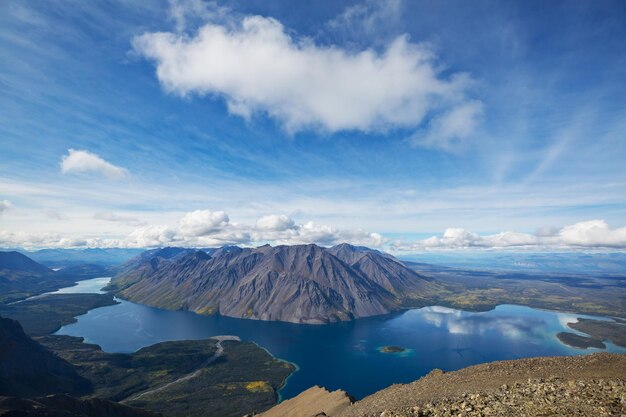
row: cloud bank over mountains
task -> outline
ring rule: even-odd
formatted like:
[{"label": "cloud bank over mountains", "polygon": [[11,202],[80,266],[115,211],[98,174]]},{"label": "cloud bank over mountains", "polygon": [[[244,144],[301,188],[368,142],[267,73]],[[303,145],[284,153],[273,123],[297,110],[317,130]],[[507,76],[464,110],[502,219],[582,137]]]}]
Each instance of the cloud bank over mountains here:
[{"label": "cloud bank over mountains", "polygon": [[498,248],[626,248],[626,227],[612,229],[604,220],[589,220],[566,226],[560,229],[556,228],[541,228],[534,234],[523,233],[507,231],[489,235],[480,235],[461,228],[447,228],[442,236],[433,236],[427,239],[409,243],[395,242],[390,246],[396,251],[420,251],[432,249]]},{"label": "cloud bank over mountains", "polygon": [[[407,35],[396,36],[380,50],[370,49],[353,50],[334,45],[321,45],[309,38],[299,38],[275,19],[256,15],[224,18],[221,12],[222,19],[209,20],[192,34],[181,31],[146,33],[133,39],[134,52],[155,63],[158,80],[166,91],[183,96],[195,95],[224,98],[230,113],[248,119],[259,113],[269,115],[291,133],[312,129],[331,133],[350,130],[380,132],[395,128],[419,129],[420,133],[413,138],[415,143],[433,147],[449,148],[451,142],[467,138],[475,129],[483,110],[482,102],[467,98],[473,81],[468,74],[459,72],[444,75],[442,66],[431,47],[411,41]],[[180,30],[182,12],[178,7],[173,9]]]},{"label": "cloud bank over mountains", "polygon": [[[147,225],[136,228],[124,238],[117,239],[103,238],[75,238],[56,233],[32,233],[0,231],[0,247],[42,248],[47,247],[69,248],[74,247],[104,247],[147,248],[168,246],[213,247],[228,245],[253,246],[268,243],[275,245],[286,245],[315,243],[328,246],[344,242],[376,248],[398,253],[406,253],[436,250],[485,249],[532,249],[541,250],[564,249],[568,250],[581,249],[626,249],[626,227],[612,228],[603,220],[593,220],[581,222],[560,228],[543,228],[532,234],[507,231],[489,235],[483,235],[460,228],[448,228],[442,235],[420,240],[406,241],[359,229],[339,229],[326,225],[321,225],[311,221],[300,224],[285,214],[267,215],[258,219],[254,225],[234,223],[224,211],[196,210],[183,215],[176,224]],[[94,217],[110,221],[123,221],[133,224],[136,220],[109,212],[97,213]]]},{"label": "cloud bank over mountains", "polygon": [[236,244],[241,245],[251,245],[269,242],[273,244],[296,244],[317,243],[323,245],[331,245],[346,241],[361,245],[380,247],[385,243],[385,239],[379,234],[366,232],[358,229],[354,230],[341,230],[325,225],[319,225],[313,222],[298,224],[287,215],[270,215],[262,217],[252,226],[231,222],[227,214],[223,211],[197,210],[186,214],[174,226],[162,225],[153,225],[136,229],[127,238],[114,243],[126,247],[151,247],[173,245],[208,247]]}]

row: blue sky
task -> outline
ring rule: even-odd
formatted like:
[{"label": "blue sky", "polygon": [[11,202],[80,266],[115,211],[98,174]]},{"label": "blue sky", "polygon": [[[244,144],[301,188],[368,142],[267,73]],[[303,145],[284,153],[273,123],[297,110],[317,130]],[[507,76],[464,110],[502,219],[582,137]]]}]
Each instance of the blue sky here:
[{"label": "blue sky", "polygon": [[166,244],[202,245],[347,241],[408,251],[432,248],[536,246],[626,247],[626,5],[622,1],[585,2],[407,1],[241,1],[207,2],[197,1],[2,2],[0,14],[0,246],[148,246]]}]

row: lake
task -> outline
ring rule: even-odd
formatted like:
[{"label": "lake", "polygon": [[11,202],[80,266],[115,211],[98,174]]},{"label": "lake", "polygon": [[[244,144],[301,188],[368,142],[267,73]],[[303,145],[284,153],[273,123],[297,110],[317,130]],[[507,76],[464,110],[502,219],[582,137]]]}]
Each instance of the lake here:
[{"label": "lake", "polygon": [[[583,315],[551,312],[513,305],[502,305],[491,311],[479,313],[462,311],[436,306],[410,310],[396,314],[326,325],[301,325],[288,323],[247,320],[216,316],[201,316],[187,311],[168,311],[120,300],[121,304],[95,309],[78,318],[77,322],[63,327],[56,333],[84,337],[87,342],[98,344],[107,352],[132,352],[142,347],[169,340],[202,339],[217,335],[233,335],[255,342],[276,356],[297,364],[299,370],[290,377],[287,384],[281,391],[282,398],[289,398],[314,385],[322,385],[332,390],[342,388],[359,399],[394,383],[410,382],[426,374],[433,369],[454,370],[475,364],[497,360],[550,355],[574,355],[599,351],[595,349],[584,350],[568,347],[557,340],[556,334],[561,331],[573,331],[566,326]],[[101,279],[80,282],[84,291],[97,292],[109,281]],[[382,353],[379,348],[387,345],[395,345],[408,349],[398,353]],[[607,343],[607,351],[626,353],[626,349]]]}]

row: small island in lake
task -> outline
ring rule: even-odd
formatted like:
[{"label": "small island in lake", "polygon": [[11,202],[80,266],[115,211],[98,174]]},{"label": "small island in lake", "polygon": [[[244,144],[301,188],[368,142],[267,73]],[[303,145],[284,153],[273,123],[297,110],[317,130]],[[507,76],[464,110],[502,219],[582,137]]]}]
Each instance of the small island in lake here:
[{"label": "small island in lake", "polygon": [[379,347],[379,351],[383,353],[398,353],[406,351],[406,349],[402,347],[396,346],[385,346],[380,348]]},{"label": "small island in lake", "polygon": [[591,348],[606,349],[606,345],[600,340],[590,337],[582,336],[574,333],[566,332],[561,332],[557,334],[557,338],[566,345],[577,348],[584,349]]}]

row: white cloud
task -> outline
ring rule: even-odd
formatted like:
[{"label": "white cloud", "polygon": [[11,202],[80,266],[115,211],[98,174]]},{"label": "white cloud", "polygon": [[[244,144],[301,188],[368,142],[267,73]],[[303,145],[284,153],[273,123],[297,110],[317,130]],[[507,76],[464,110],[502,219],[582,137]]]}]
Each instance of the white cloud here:
[{"label": "white cloud", "polygon": [[292,229],[296,226],[292,219],[285,215],[268,215],[264,216],[257,220],[256,224],[256,228],[260,230],[281,231]]},{"label": "white cloud", "polygon": [[414,250],[420,249],[439,248],[449,249],[478,247],[481,248],[496,248],[519,247],[539,245],[540,241],[538,237],[530,234],[507,231],[495,234],[482,236],[477,233],[471,232],[461,228],[447,228],[441,237],[433,236],[424,240],[413,242],[406,247],[399,245],[398,249]]},{"label": "white cloud", "polygon": [[[262,216],[252,225],[231,222],[228,215],[222,211],[197,210],[185,214],[177,221],[167,224],[142,226],[137,228],[124,237],[118,238],[68,236],[58,233],[35,233],[0,231],[0,247],[23,247],[30,248],[53,247],[133,247],[144,248],[164,246],[215,247],[226,245],[254,246],[259,244],[288,245],[314,243],[325,246],[335,245],[343,242],[386,250],[397,253],[418,252],[433,250],[482,249],[504,249],[508,248],[542,250],[611,249],[626,249],[626,227],[612,228],[603,220],[591,220],[559,228],[540,229],[534,234],[506,231],[493,234],[483,235],[460,228],[447,228],[442,235],[421,240],[405,241],[384,237],[380,234],[359,229],[340,229],[311,221],[298,223],[285,214]],[[98,213],[97,218],[110,221],[126,221],[127,217],[109,213]]]},{"label": "white cloud", "polygon": [[0,247],[11,248],[23,248],[27,249],[50,248],[61,248],[84,247],[86,246],[93,247],[101,246],[102,244],[99,240],[65,237],[57,233],[37,233],[15,232],[11,232],[0,230]]},{"label": "white cloud", "polygon": [[[346,130],[379,131],[392,127],[415,128],[432,112],[449,114],[437,128],[446,134],[467,135],[472,125],[469,108],[478,106],[475,101],[467,102],[466,91],[472,82],[466,74],[442,75],[432,50],[427,45],[411,43],[406,35],[397,37],[380,52],[370,49],[354,52],[335,46],[318,46],[310,39],[295,39],[276,19],[258,16],[248,16],[239,21],[231,21],[227,24],[207,23],[192,35],[166,32],[146,33],[134,39],[133,46],[136,52],[155,62],[159,81],[166,90],[183,96],[193,94],[224,97],[231,113],[247,118],[258,112],[263,112],[276,119],[290,132],[313,128],[331,132]],[[444,126],[447,121],[455,125],[448,128]]]},{"label": "white cloud", "polygon": [[221,211],[213,212],[209,210],[196,210],[185,215],[179,222],[177,232],[179,234],[186,237],[192,237],[205,236],[218,231],[225,227],[229,224],[229,217],[225,212]]},{"label": "white cloud", "polygon": [[560,229],[552,227],[539,228],[536,233],[532,234],[507,231],[489,235],[482,235],[459,228],[447,228],[441,237],[435,236],[422,240],[411,242],[393,242],[391,246],[396,251],[419,251],[431,249],[487,248],[575,248],[579,247],[598,248],[626,248],[626,227],[612,229],[604,220],[590,220],[566,226]]},{"label": "white cloud", "polygon": [[106,161],[97,155],[88,151],[82,150],[69,149],[67,155],[62,156],[61,167],[62,173],[99,173],[105,175],[107,178],[119,180],[128,177],[128,171],[125,169],[112,164]]},{"label": "white cloud", "polygon": [[323,245],[332,245],[344,242],[349,242],[354,244],[375,247],[380,247],[387,241],[380,234],[367,232],[360,229],[346,230],[342,230],[326,225],[320,225],[310,221],[303,224],[296,224],[294,220],[285,215],[270,215],[261,217],[257,222],[252,235],[253,241],[258,242],[268,241],[277,244],[283,244],[287,245],[315,243]]},{"label": "white cloud", "polygon": [[611,229],[609,225],[603,220],[590,220],[562,228],[559,232],[558,239],[564,244],[574,246],[592,247],[596,246],[619,247],[626,247],[626,227]]},{"label": "white cloud", "polygon": [[133,247],[146,248],[172,245],[175,241],[175,231],[171,229],[166,225],[155,225],[133,230],[126,238],[119,242],[119,246],[126,247]]},{"label": "white cloud", "polygon": [[8,200],[0,200],[0,215],[1,215],[5,212],[13,207],[12,203]]},{"label": "white cloud", "polygon": [[[345,242],[372,247],[381,247],[388,241],[379,234],[357,229],[342,230],[326,225],[320,225],[313,222],[298,224],[287,215],[267,215],[259,218],[253,226],[231,222],[228,215],[222,211],[196,210],[185,215],[172,225],[149,225],[137,228],[123,239],[102,239],[89,241],[97,246],[116,247],[151,247],[172,245],[194,247],[213,247],[227,245],[238,245],[251,246],[268,242],[278,245],[286,245],[316,243],[327,246]],[[99,218],[120,220],[120,216],[101,213]]]}]

